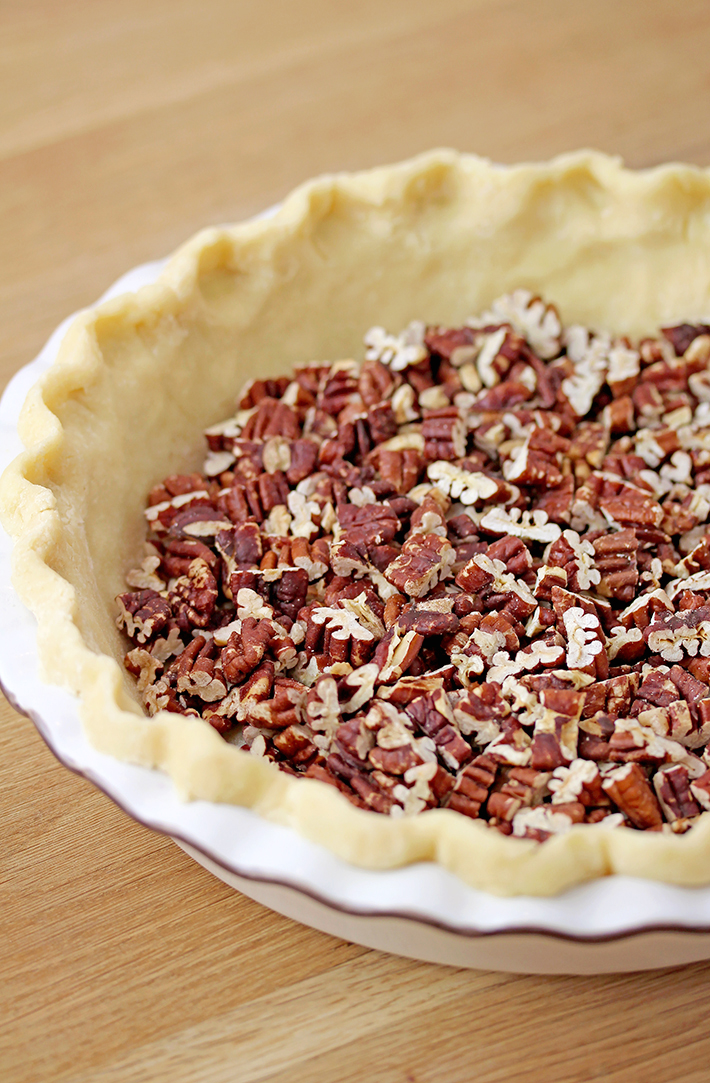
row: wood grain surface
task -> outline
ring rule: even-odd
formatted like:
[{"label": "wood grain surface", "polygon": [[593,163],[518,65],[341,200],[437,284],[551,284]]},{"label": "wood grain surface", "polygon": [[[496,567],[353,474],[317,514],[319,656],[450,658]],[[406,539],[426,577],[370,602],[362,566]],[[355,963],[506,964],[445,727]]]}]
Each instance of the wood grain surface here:
[{"label": "wood grain surface", "polygon": [[[126,268],[166,253],[201,226],[234,220],[266,207],[313,173],[390,162],[436,145],[450,145],[511,163],[588,145],[619,154],[636,167],[673,159],[710,164],[710,6],[702,0],[535,0],[351,0],[345,5],[326,0],[5,0],[0,11],[0,385],[32,358],[62,317],[95,299]],[[710,964],[647,974],[591,978],[520,977],[452,969],[385,956],[296,925],[224,887],[167,840],[135,824],[92,786],[57,764],[28,720],[0,702],[0,1080],[51,1083],[383,1081],[387,1083],[622,1081],[708,1083],[710,1048],[706,1018]]]}]

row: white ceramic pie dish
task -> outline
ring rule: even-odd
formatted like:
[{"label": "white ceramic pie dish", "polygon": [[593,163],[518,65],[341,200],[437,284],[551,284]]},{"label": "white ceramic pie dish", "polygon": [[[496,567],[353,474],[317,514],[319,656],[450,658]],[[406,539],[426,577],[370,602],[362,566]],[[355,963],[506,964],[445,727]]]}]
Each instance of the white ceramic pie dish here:
[{"label": "white ceramic pie dish", "polygon": [[[89,779],[139,822],[173,837],[184,850],[222,880],[274,910],[319,929],[368,946],[416,958],[453,965],[532,973],[595,973],[657,968],[710,958],[710,888],[685,888],[624,876],[602,878],[551,898],[522,896],[502,898],[472,889],[437,864],[421,863],[387,871],[372,871],[351,866],[287,828],[266,821],[247,809],[201,801],[185,803],[178,798],[169,779],[161,773],[119,762],[93,749],[83,733],[75,698],[64,690],[43,683],[39,677],[35,621],[10,584],[10,540],[0,532],[0,607],[5,618],[0,629],[0,680],[12,704],[30,716],[54,753],[66,766]],[[71,318],[60,326],[35,361],[13,377],[0,403],[0,471],[22,449],[15,425],[28,388],[52,362]],[[164,265],[161,260],[135,269],[116,282],[102,300],[153,282]]]}]

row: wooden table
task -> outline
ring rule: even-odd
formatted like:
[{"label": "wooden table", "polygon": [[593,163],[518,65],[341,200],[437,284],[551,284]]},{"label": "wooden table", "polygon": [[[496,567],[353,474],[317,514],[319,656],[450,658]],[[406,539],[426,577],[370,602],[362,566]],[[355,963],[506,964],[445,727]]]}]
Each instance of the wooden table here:
[{"label": "wooden table", "polygon": [[[34,355],[63,316],[96,298],[124,269],[167,252],[201,226],[242,218],[276,201],[295,184],[319,171],[370,166],[438,145],[452,145],[503,161],[543,157],[585,144],[622,155],[635,167],[675,158],[710,164],[709,6],[701,0],[535,0],[352,0],[346,5],[320,0],[61,0],[7,0],[0,15],[0,386]],[[704,1083],[709,1079],[708,964],[669,972],[594,978],[521,977],[455,970],[385,956],[296,925],[231,891],[192,862],[173,843],[135,824],[89,784],[57,764],[29,722],[0,704],[0,814],[5,842],[0,869],[0,1078],[9,1083],[288,1081],[427,1083],[593,1080]]]}]

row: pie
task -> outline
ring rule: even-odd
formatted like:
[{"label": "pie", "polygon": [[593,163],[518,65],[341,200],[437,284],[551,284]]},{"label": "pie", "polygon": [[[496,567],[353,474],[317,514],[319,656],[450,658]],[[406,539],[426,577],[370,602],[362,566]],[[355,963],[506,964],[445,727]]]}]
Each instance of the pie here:
[{"label": "pie", "polygon": [[[38,618],[40,655],[47,679],[78,692],[86,734],[102,752],[167,771],[184,797],[239,803],[297,830],[355,864],[384,869],[417,860],[436,860],[474,886],[499,894],[552,894],[586,879],[617,872],[691,885],[710,882],[710,818],[704,812],[704,685],[703,541],[707,510],[680,499],[690,463],[702,498],[706,348],[710,342],[703,314],[710,311],[709,179],[704,171],[674,165],[635,174],[591,151],[565,156],[548,164],[504,167],[444,150],[370,173],[318,179],[293,192],[273,218],[201,233],[176,253],[157,284],[82,313],[69,330],[56,363],[29,395],[19,426],[27,451],[4,473],[0,495],[3,522],[14,539],[14,586]],[[522,777],[510,761],[486,821],[466,813],[464,797],[433,808],[428,798],[436,769],[430,746],[399,775],[383,768],[394,760],[378,753],[380,775],[397,777],[383,808],[368,790],[355,802],[302,758],[303,769],[279,770],[270,759],[292,760],[258,729],[259,711],[245,719],[255,757],[226,738],[234,727],[227,710],[195,710],[194,702],[223,704],[234,681],[221,685],[210,636],[239,652],[260,620],[269,622],[274,595],[254,587],[280,579],[278,545],[256,579],[239,580],[220,620],[204,619],[194,549],[174,550],[178,629],[163,625],[167,663],[179,636],[192,635],[192,662],[202,653],[201,676],[182,674],[183,714],[160,688],[147,715],[133,676],[122,666],[127,644],[116,624],[116,596],[124,597],[123,626],[147,641],[155,631],[135,595],[156,596],[154,550],[127,594],[124,579],[143,543],[145,495],[153,488],[153,524],[194,503],[182,542],[216,538],[214,509],[199,514],[194,477],[202,471],[201,430],[213,436],[212,477],[229,490],[240,461],[222,439],[237,388],[249,377],[261,387],[242,408],[266,430],[291,380],[283,375],[331,357],[345,382],[368,328],[409,328],[409,335],[370,334],[368,348],[395,373],[406,371],[425,331],[428,352],[449,366],[452,395],[444,404],[440,379],[424,387],[419,436],[403,415],[394,433],[386,409],[371,420],[386,437],[354,454],[335,447],[331,460],[362,462],[379,446],[396,453],[430,443],[423,465],[427,494],[409,498],[394,459],[364,482],[388,480],[400,504],[380,515],[369,563],[398,597],[379,667],[426,696],[451,695],[439,656],[397,672],[410,645],[439,622],[439,636],[458,637],[470,686],[489,663],[529,692],[554,716],[581,690],[544,674],[571,672],[639,691],[651,668],[657,685],[620,727],[609,698],[576,713],[587,751],[604,743],[611,762],[562,748],[569,733],[532,721],[520,739]],[[555,310],[563,314],[568,336],[548,358],[580,362],[561,375],[578,429],[560,436],[531,416],[505,434],[510,452],[492,508],[474,510],[493,482],[484,457],[489,418],[476,417],[461,440],[461,413],[544,408],[541,370],[531,378],[514,355],[508,381],[496,368],[507,335],[554,334]],[[370,665],[364,629],[385,623],[374,598],[345,589],[350,606],[297,595],[285,604],[316,600],[311,631],[336,668],[303,660],[304,688],[338,680],[338,694],[363,695],[353,675]],[[229,514],[220,529],[270,518],[267,536],[307,538],[300,566],[289,548],[288,568],[311,569],[326,557],[318,549],[308,491],[290,503],[287,491],[262,516]],[[387,504],[386,492],[363,483],[338,522],[342,569],[362,578],[344,527],[364,528],[370,509]],[[571,484],[575,496],[601,472],[603,491],[586,504],[601,519],[573,520],[556,498]],[[520,644],[521,613],[505,599],[511,576],[525,584],[539,622]],[[535,788],[525,770],[557,776],[549,804],[524,797],[506,821],[520,788]],[[545,471],[546,506],[526,504],[502,488],[531,485],[534,466]],[[484,389],[466,388],[461,372],[483,358],[494,367]],[[628,409],[624,398],[650,420],[626,448]],[[533,564],[516,577],[513,563],[527,532]],[[269,431],[273,482],[286,437]],[[456,591],[483,599],[480,609],[454,612]],[[639,528],[654,529],[684,548],[671,553],[662,537],[639,538]],[[661,327],[668,329],[665,347],[638,344]],[[687,402],[674,384],[675,366],[685,364]],[[147,687],[158,683],[136,656],[132,666]],[[491,770],[469,750],[456,766]],[[580,758],[596,769],[605,798],[584,774]],[[660,380],[639,378],[642,367],[666,366]],[[663,777],[656,796],[647,784],[651,764]],[[681,582],[667,609],[661,597],[672,578]],[[645,521],[650,503],[663,508],[664,521]],[[611,678],[597,668],[602,653],[615,664]],[[609,805],[633,826],[610,826]],[[391,735],[377,747],[389,753],[403,747]],[[252,573],[258,562],[237,561],[232,571]],[[400,534],[392,538],[383,521],[395,517]],[[647,609],[648,623],[633,619],[634,606]],[[556,479],[560,456],[574,465]],[[640,812],[643,784],[653,802]],[[668,754],[649,751],[654,735]],[[293,489],[316,473],[313,462]]]}]

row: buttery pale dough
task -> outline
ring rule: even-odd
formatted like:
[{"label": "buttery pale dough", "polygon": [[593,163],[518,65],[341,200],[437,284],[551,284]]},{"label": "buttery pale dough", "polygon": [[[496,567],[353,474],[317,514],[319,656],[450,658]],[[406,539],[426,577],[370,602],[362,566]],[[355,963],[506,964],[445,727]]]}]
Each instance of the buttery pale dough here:
[{"label": "buttery pale dough", "polygon": [[157,284],[98,306],[76,318],[51,369],[31,391],[19,427],[26,449],[0,478],[0,515],[14,542],[13,585],[39,621],[39,652],[47,681],[67,686],[80,696],[82,722],[94,746],[121,759],[165,770],[185,797],[243,804],[298,831],[354,864],[383,869],[418,860],[436,860],[471,885],[499,894],[554,894],[580,881],[617,871],[687,885],[710,883],[710,813],[684,837],[581,825],[544,843],[508,838],[457,813],[439,809],[399,820],[356,809],[333,788],[313,780],[294,780],[272,765],[226,743],[207,723],[176,714],[144,715],[121,661],[125,647],[114,625],[115,599],[141,546],[145,493],[168,473],[199,468],[203,456],[202,429],[231,414],[235,393],[246,377],[283,374],[294,362],[361,355],[362,334],[375,323],[397,331],[412,319],[454,325],[516,287],[526,287],[558,305],[565,321],[636,335],[710,312],[710,172],[676,164],[634,173],[602,154],[584,151],[539,164],[505,167],[451,151],[436,151],[398,165],[358,174],[323,177],[302,186],[287,198],[275,216],[226,229],[204,230],[176,252]]}]

